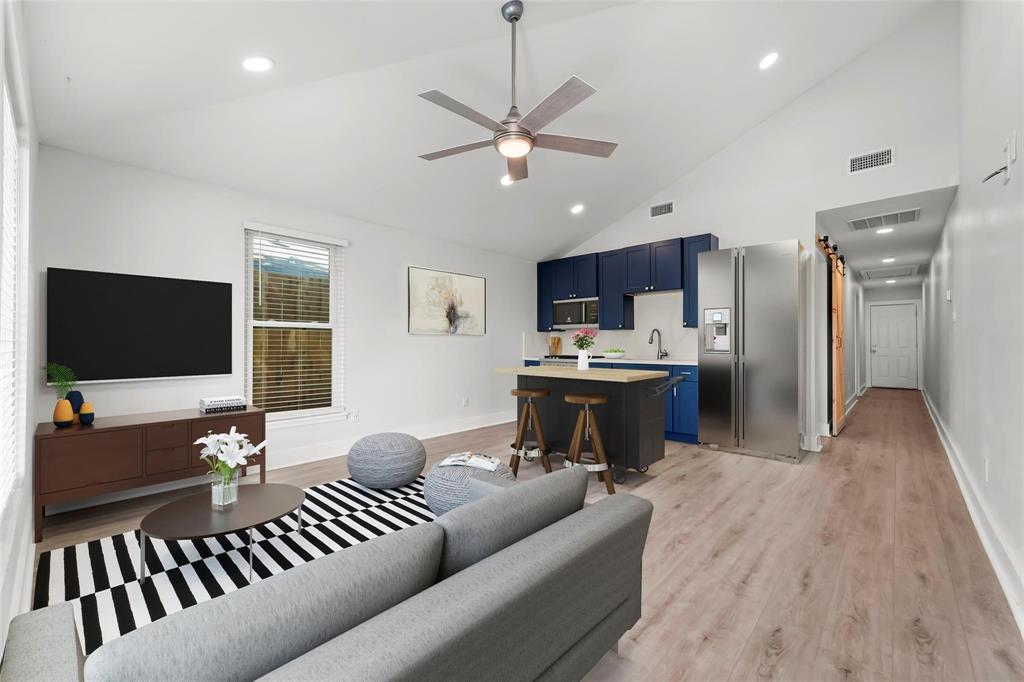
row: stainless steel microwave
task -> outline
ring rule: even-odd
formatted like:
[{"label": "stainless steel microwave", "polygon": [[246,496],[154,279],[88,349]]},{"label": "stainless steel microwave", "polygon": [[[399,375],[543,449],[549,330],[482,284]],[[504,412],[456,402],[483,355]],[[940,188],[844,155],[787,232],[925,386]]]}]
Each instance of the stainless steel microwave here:
[{"label": "stainless steel microwave", "polygon": [[563,329],[568,328],[593,327],[599,324],[599,307],[597,298],[558,300],[553,302],[553,319],[555,327]]}]

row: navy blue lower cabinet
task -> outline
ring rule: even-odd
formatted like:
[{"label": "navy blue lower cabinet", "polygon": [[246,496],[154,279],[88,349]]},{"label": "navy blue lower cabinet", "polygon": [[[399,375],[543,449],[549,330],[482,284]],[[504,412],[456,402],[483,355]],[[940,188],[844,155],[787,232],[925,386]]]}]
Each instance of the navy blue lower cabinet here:
[{"label": "navy blue lower cabinet", "polygon": [[674,377],[683,377],[683,380],[675,385],[673,391],[673,404],[672,427],[670,432],[667,428],[666,439],[694,443],[698,443],[699,423],[698,380],[698,367],[685,365],[672,367]]}]

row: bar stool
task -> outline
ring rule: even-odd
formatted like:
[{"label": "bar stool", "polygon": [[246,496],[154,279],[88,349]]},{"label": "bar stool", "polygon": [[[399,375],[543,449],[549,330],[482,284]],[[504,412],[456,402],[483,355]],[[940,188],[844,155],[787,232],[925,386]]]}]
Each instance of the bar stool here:
[{"label": "bar stool", "polygon": [[[521,456],[531,462],[531,458],[526,456],[526,451],[535,449],[540,451],[540,457],[546,473],[550,473],[552,469],[549,458],[551,449],[546,443],[540,418],[534,399],[550,396],[550,391],[546,389],[534,388],[517,388],[511,390],[511,395],[526,399],[517,425],[515,442],[510,445],[513,450],[509,465],[513,473],[517,478],[520,459]],[[534,440],[526,441],[527,431],[533,434]]]},{"label": "bar stool", "polygon": [[[615,490],[597,421],[591,414],[591,406],[607,404],[608,396],[596,394],[567,394],[563,397],[566,403],[582,405],[578,415],[572,438],[565,462],[565,466],[584,466],[588,471],[597,472],[599,480],[605,481],[608,494],[614,494]],[[586,452],[593,457],[582,460],[584,440],[589,440],[593,448],[592,452]]]}]

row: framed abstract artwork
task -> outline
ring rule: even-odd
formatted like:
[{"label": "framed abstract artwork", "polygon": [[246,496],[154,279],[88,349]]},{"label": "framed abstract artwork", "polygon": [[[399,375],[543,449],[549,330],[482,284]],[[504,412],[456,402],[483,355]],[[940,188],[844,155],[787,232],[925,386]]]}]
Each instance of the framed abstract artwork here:
[{"label": "framed abstract artwork", "polygon": [[410,334],[483,336],[486,332],[486,279],[482,277],[410,266],[408,270],[408,330]]}]

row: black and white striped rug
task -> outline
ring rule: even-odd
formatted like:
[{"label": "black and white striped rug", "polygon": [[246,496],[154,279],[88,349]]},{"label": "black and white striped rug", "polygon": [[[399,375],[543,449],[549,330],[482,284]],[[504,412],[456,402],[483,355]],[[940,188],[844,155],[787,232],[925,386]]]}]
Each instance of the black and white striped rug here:
[{"label": "black and white striped rug", "polygon": [[[34,610],[63,601],[72,602],[79,632],[86,655],[108,641],[172,613],[249,585],[247,533],[243,532],[190,541],[166,541],[148,538],[146,560],[149,577],[145,583],[138,582],[139,530],[42,553],[39,558],[34,593]],[[348,478],[307,488],[302,510],[303,528],[301,535],[295,533],[296,519],[294,513],[253,529],[253,583],[293,567],[384,534],[435,519],[423,498],[423,477],[406,487],[388,490],[370,490]]]}]

